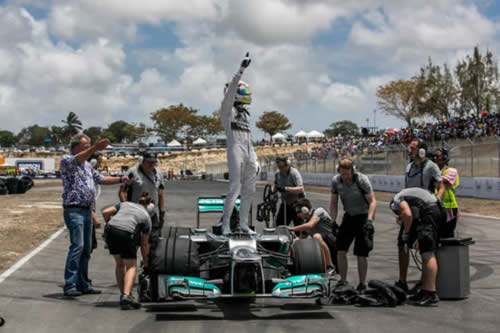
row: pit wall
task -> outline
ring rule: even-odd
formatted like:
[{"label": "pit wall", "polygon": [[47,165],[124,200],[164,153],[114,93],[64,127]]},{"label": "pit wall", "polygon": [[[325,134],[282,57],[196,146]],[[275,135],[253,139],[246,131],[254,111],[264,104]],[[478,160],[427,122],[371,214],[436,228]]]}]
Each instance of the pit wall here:
[{"label": "pit wall", "polygon": [[[205,173],[207,164],[222,162],[226,162],[226,148],[215,148],[211,149],[194,150],[187,152],[167,152],[158,154],[159,160],[158,168],[163,172],[173,170],[177,175],[182,170],[194,170],[198,172]],[[259,146],[255,148],[257,156],[271,156],[291,154],[298,150],[305,151],[322,145],[318,144],[295,144],[293,145]],[[22,152],[24,153],[2,152],[0,156],[6,160],[12,161],[16,159],[27,159],[35,161],[39,161],[49,159],[53,159],[56,172],[59,168],[60,160],[64,154],[60,153]],[[105,160],[103,165],[108,166],[109,170],[120,171],[123,166],[135,166],[138,162],[138,156],[115,156]]]},{"label": "pit wall", "polygon": [[[486,199],[500,200],[500,178],[474,177],[460,177],[460,185],[456,191],[456,195],[462,197],[468,197]],[[391,192],[395,193],[403,189],[404,181],[404,176],[367,175],[368,176],[375,191]],[[328,173],[302,173],[304,184],[309,185],[330,186],[332,181],[333,175]],[[262,172],[260,176],[260,180],[270,182],[274,181],[274,173],[270,172]],[[217,180],[224,179],[224,174],[208,175],[209,179]]]}]

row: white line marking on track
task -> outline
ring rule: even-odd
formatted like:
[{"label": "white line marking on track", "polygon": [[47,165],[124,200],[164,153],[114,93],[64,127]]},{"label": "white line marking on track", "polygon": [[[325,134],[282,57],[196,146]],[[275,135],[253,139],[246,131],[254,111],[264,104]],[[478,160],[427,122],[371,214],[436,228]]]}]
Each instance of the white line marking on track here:
[{"label": "white line marking on track", "polygon": [[2,283],[5,279],[11,275],[21,267],[33,257],[45,248],[56,238],[65,230],[65,227],[62,227],[53,234],[46,240],[36,248],[22,258],[18,261],[12,266],[0,275],[0,283]]},{"label": "white line marking on track", "polygon": [[[1,283],[21,267],[33,257],[44,249],[66,229],[66,227],[62,227],[53,234],[46,240],[36,248],[19,260],[15,264],[5,271],[0,275],[0,283]],[[99,184],[97,187],[96,201],[101,194],[101,187]]]}]

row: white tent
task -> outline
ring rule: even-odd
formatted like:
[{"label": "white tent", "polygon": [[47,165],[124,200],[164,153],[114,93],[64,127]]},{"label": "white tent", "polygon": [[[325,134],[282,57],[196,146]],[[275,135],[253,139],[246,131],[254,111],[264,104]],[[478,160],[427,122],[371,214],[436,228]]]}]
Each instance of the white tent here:
[{"label": "white tent", "polygon": [[307,137],[307,133],[304,131],[302,130],[298,132],[293,136],[296,137]]},{"label": "white tent", "polygon": [[197,139],[193,142],[193,145],[203,145],[207,143],[207,141],[203,139],[201,137]]},{"label": "white tent", "polygon": [[167,144],[167,147],[180,147],[181,145],[181,143],[180,143],[176,140],[175,139],[173,140]]},{"label": "white tent", "polygon": [[315,130],[312,131],[308,133],[307,134],[307,138],[323,138],[324,136],[325,135]]},{"label": "white tent", "polygon": [[286,136],[281,133],[276,133],[276,134],[272,136],[273,141],[280,140],[285,140],[286,138]]}]

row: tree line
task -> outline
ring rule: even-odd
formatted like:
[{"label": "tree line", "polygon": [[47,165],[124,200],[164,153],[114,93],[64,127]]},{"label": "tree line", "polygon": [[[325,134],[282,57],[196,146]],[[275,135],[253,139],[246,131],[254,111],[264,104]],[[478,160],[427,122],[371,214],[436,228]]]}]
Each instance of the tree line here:
[{"label": "tree line", "polygon": [[500,111],[500,83],[498,65],[491,51],[487,50],[484,56],[476,46],[472,55],[466,55],[464,59],[458,61],[453,71],[446,62],[441,66],[433,63],[430,57],[426,65],[421,66],[419,72],[410,79],[392,81],[377,88],[377,100],[378,108],[385,113],[405,121],[410,128],[418,118],[428,117],[438,120],[447,119],[454,116],[462,117],[472,114],[479,116],[483,112],[493,113]]}]

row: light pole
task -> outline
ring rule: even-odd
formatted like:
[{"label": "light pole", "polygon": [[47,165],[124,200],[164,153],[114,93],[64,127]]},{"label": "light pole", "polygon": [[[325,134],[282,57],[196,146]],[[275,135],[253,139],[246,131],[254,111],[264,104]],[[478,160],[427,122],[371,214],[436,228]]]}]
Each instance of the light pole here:
[{"label": "light pole", "polygon": [[373,122],[373,131],[375,134],[376,128],[376,109],[373,110],[374,115]]}]

